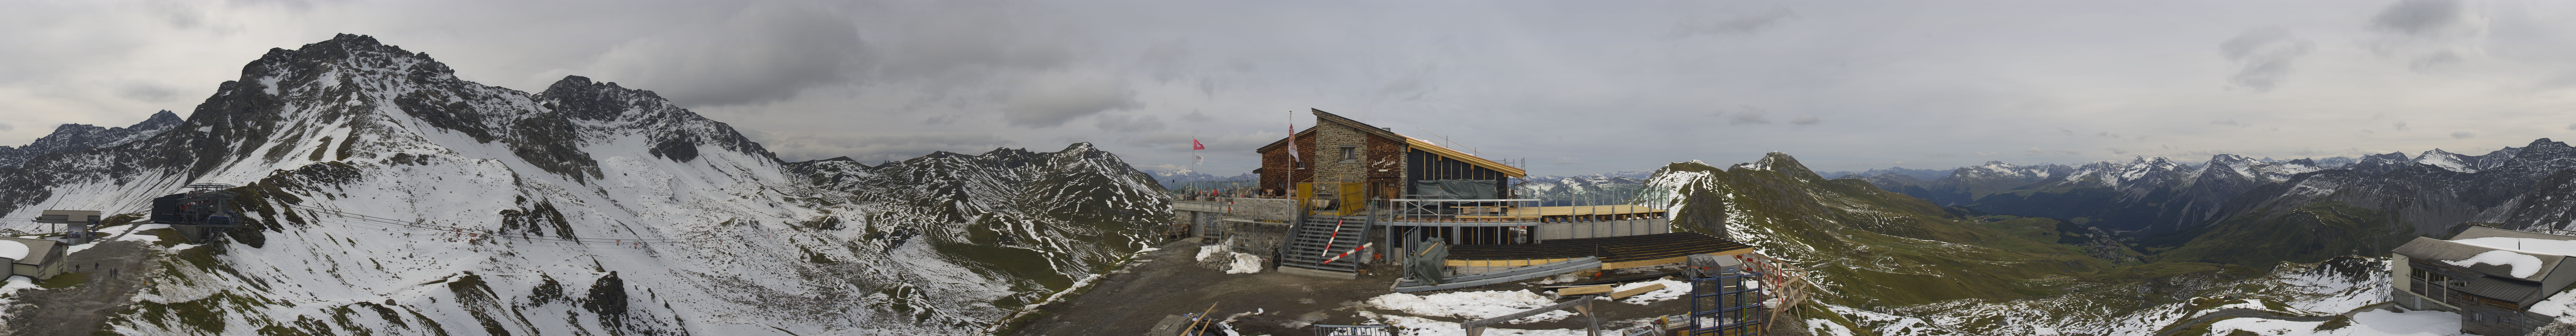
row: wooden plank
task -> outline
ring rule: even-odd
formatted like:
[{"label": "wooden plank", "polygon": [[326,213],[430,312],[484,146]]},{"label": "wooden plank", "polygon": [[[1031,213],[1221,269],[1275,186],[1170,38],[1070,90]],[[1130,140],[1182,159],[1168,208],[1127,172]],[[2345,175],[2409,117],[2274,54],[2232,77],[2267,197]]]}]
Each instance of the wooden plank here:
[{"label": "wooden plank", "polygon": [[1612,293],[1610,297],[1613,300],[1623,299],[1629,297],[1666,288],[1665,285],[1659,283],[1653,284],[1643,287],[1622,291]]},{"label": "wooden plank", "polygon": [[1611,293],[1615,286],[1610,285],[1596,285],[1594,286],[1578,287],[1561,289],[1557,291],[1559,297],[1569,296]]}]

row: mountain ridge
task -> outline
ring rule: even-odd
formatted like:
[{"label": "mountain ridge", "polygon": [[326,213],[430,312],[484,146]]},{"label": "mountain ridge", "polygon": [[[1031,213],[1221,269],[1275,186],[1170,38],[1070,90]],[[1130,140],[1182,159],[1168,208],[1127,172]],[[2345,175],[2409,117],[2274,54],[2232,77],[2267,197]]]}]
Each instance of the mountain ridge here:
[{"label": "mountain ridge", "polygon": [[[1169,200],[1149,176],[1086,142],[1055,152],[997,151],[976,155],[939,153],[873,167],[841,159],[786,163],[726,125],[700,116],[646,91],[571,75],[536,93],[464,82],[442,63],[362,35],[344,34],[295,49],[271,49],[167,132],[102,148],[52,153],[0,174],[0,214],[22,219],[43,208],[135,213],[151,199],[193,183],[239,183],[242,228],[213,241],[183,241],[158,224],[126,224],[106,228],[120,240],[101,244],[152,244],[168,262],[129,272],[148,284],[131,309],[105,318],[110,332],[126,334],[211,334],[288,330],[309,334],[437,335],[471,330],[489,334],[959,334],[988,332],[1014,313],[1061,296],[1117,265],[1152,237],[1151,224],[1169,220]],[[36,315],[20,308],[8,325],[24,328]],[[342,314],[380,309],[404,314]]]}]

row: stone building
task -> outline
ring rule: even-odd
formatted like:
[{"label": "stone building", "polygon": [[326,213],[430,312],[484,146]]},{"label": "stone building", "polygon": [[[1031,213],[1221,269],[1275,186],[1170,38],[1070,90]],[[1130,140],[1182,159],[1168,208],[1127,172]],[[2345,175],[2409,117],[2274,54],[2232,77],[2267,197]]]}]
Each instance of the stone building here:
[{"label": "stone building", "polygon": [[[1256,150],[1262,157],[1262,166],[1257,170],[1262,188],[1284,192],[1295,188],[1297,183],[1364,183],[1362,199],[1393,199],[1426,194],[1422,181],[1453,180],[1493,180],[1491,193],[1468,193],[1513,198],[1508,179],[1525,177],[1526,171],[1497,161],[1482,158],[1393,132],[1391,128],[1381,128],[1316,109],[1312,111],[1316,121],[1313,126]],[[1297,154],[1292,157],[1287,149],[1293,140]]]}]

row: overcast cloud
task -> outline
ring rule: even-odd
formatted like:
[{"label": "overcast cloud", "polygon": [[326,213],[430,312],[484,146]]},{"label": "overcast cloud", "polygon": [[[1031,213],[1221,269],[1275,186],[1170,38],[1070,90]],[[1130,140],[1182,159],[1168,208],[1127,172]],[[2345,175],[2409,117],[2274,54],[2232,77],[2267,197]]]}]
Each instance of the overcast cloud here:
[{"label": "overcast cloud", "polygon": [[1885,167],[1946,168],[1989,161],[2062,163],[2161,155],[2194,162],[2216,153],[2292,158],[2442,149],[2470,154],[2576,132],[2576,29],[2576,4],[2555,2],[2360,1],[2354,2],[1120,2],[169,2],[17,2],[1,14],[0,99],[0,145],[24,144],[63,123],[127,126],[158,110],[187,111],[269,47],[293,48],[341,33],[365,34],[446,61],[468,80],[531,91],[569,74],[650,90],[740,129],[792,161],[847,156],[866,161],[898,160],[941,150],[977,153],[999,146],[1052,152],[1074,141],[1092,141],[1142,167],[1189,165],[1192,138],[1208,144],[1202,170],[1228,176],[1255,166],[1251,150],[1314,122],[1301,111],[1315,107],[1499,159],[1527,160],[1535,174],[1567,174],[1652,169],[1672,161],[1744,162],[1771,150],[1791,153],[1821,171]]}]

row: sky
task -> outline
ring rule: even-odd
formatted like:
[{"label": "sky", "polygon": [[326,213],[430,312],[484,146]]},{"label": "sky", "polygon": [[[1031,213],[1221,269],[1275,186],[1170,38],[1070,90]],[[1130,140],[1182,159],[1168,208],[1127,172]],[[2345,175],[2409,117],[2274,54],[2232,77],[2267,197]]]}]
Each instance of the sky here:
[{"label": "sky", "polygon": [[1901,166],[1941,169],[1987,162],[2069,163],[2157,156],[2197,162],[2217,153],[2287,159],[2440,149],[2472,155],[2576,133],[2576,19],[2576,3],[2448,1],[1948,1],[1940,2],[1596,1],[1313,1],[900,1],[896,2],[674,1],[587,2],[357,1],[13,1],[1,15],[0,145],[26,144],[63,123],[127,126],[160,109],[187,113],[268,48],[294,48],[342,33],[365,34],[445,62],[467,80],[533,92],[569,74],[653,91],[711,119],[727,122],[790,161],[846,156],[865,162],[899,160],[938,151],[979,153],[1000,147],[1050,151],[1089,141],[1144,169],[1190,168],[1192,138],[1207,144],[1196,170],[1225,177],[1257,167],[1253,149],[1314,124],[1308,109],[1320,109],[1554,175],[1651,170],[1676,161],[1747,162],[1773,151],[1789,153],[1820,172]]}]

